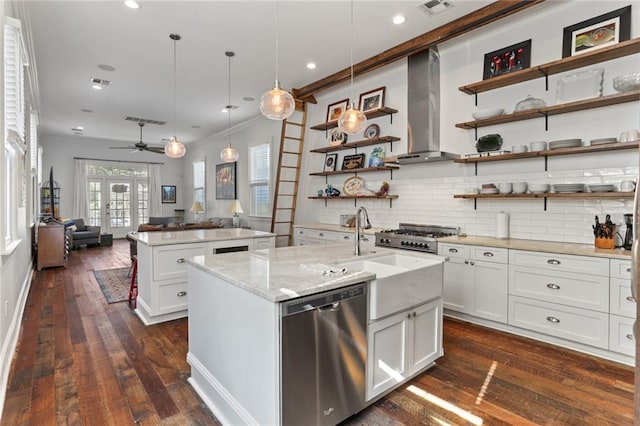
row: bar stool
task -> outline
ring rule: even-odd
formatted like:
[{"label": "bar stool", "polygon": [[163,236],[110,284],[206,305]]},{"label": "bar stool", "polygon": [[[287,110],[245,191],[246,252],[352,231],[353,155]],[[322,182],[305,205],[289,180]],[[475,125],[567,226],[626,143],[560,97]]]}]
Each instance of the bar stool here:
[{"label": "bar stool", "polygon": [[132,268],[130,288],[128,301],[131,306],[133,300],[133,309],[137,308],[137,297],[138,293],[137,274],[137,255],[132,255]]}]

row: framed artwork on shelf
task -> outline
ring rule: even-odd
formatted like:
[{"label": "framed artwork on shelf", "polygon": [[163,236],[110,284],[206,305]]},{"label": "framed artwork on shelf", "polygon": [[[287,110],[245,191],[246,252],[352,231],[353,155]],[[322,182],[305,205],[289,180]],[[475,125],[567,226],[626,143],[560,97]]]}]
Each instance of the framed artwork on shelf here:
[{"label": "framed artwork on shelf", "polygon": [[176,186],[161,185],[161,199],[162,203],[176,203]]},{"label": "framed artwork on shelf", "polygon": [[329,136],[329,145],[331,146],[335,146],[343,144],[347,142],[348,135],[340,130],[339,128],[335,128],[330,131]]},{"label": "framed artwork on shelf", "polygon": [[532,40],[531,39],[485,54],[484,58],[483,73],[483,80],[489,79],[498,76],[530,67],[531,46]]},{"label": "framed artwork on shelf", "polygon": [[325,159],[324,167],[323,171],[328,172],[332,172],[336,170],[336,168],[337,158],[338,154],[328,154]]},{"label": "framed artwork on shelf", "polygon": [[386,87],[381,87],[371,91],[360,94],[359,101],[359,111],[365,112],[381,108],[384,106],[385,91]]},{"label": "framed artwork on shelf", "polygon": [[363,168],[365,163],[365,153],[360,153],[362,154],[344,155],[342,165],[342,170],[349,170]]},{"label": "framed artwork on shelf", "polygon": [[562,57],[568,57],[613,45],[630,39],[631,9],[630,5],[599,16],[564,28],[563,33],[563,38]]},{"label": "framed artwork on shelf", "polygon": [[225,163],[216,165],[216,199],[236,199],[236,161],[231,163]]},{"label": "framed artwork on shelf", "polygon": [[326,121],[329,122],[338,120],[338,119],[343,112],[346,111],[348,104],[348,99],[345,99],[338,102],[328,105]]},{"label": "framed artwork on shelf", "polygon": [[364,131],[363,136],[367,139],[374,139],[380,136],[380,129],[379,125],[375,124],[371,124],[367,126],[367,127]]}]

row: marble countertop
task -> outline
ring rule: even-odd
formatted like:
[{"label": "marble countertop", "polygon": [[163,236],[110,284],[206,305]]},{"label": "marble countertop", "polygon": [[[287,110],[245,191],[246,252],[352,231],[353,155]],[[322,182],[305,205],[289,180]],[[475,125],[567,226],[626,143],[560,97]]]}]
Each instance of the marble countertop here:
[{"label": "marble countertop", "polygon": [[239,228],[219,228],[215,229],[185,230],[174,230],[147,232],[133,232],[128,234],[133,238],[139,242],[149,246],[155,246],[181,244],[195,243],[217,241],[262,238],[275,237],[275,234],[261,231]]},{"label": "marble countertop", "polygon": [[[294,228],[298,228],[313,229],[318,230],[339,232],[350,233],[355,233],[355,227],[345,227],[338,224],[333,224],[315,223],[313,224],[300,224],[294,225]],[[382,228],[372,227],[372,228],[364,230],[364,234],[369,235],[373,235],[377,232],[384,230],[389,228]]]},{"label": "marble countertop", "polygon": [[[354,256],[352,244],[346,243],[335,243],[326,246],[327,250],[318,250],[318,246],[300,246],[264,249],[251,252],[239,252],[216,255],[198,256],[185,260],[188,264],[223,279],[232,284],[245,289],[273,302],[280,302],[306,295],[317,293],[375,279],[375,274],[363,271],[349,271],[345,274],[323,275],[323,271],[342,263],[375,257],[398,252],[378,247],[374,250],[367,250],[359,257]],[[432,259],[443,263],[445,258],[428,254],[403,251],[403,255]]]},{"label": "marble countertop", "polygon": [[591,244],[568,243],[536,240],[514,239],[499,239],[491,237],[475,236],[455,236],[451,237],[438,238],[438,243],[453,243],[513,249],[574,255],[613,258],[631,260],[631,251],[622,249],[600,249]]}]

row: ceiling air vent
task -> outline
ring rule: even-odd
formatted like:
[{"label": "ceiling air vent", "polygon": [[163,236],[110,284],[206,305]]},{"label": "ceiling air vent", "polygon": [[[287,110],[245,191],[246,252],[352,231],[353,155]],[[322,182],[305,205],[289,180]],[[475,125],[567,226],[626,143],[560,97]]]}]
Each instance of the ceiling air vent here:
[{"label": "ceiling air vent", "polygon": [[428,0],[420,3],[418,7],[428,14],[432,15],[443,12],[448,9],[452,8],[453,4],[447,0]]},{"label": "ceiling air vent", "polygon": [[91,78],[91,81],[92,85],[96,85],[106,87],[110,85],[111,85],[111,81],[103,79],[97,78]]},{"label": "ceiling air vent", "polygon": [[162,125],[166,124],[166,121],[162,121],[149,119],[139,118],[138,117],[126,116],[125,119],[127,121],[133,121],[135,122],[149,124]]}]

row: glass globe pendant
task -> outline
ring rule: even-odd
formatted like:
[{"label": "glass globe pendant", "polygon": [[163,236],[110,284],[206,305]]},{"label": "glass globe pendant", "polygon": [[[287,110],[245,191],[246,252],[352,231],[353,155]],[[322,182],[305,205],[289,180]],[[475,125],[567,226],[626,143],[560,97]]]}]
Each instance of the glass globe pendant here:
[{"label": "glass globe pendant", "polygon": [[180,158],[184,156],[186,152],[186,149],[183,143],[180,143],[175,136],[171,138],[170,142],[165,145],[165,155],[171,158]]},{"label": "glass globe pendant", "polygon": [[293,96],[288,92],[280,88],[279,81],[276,79],[274,88],[264,93],[261,98],[260,105],[260,111],[265,117],[274,120],[282,120],[291,116],[295,107],[295,102]]},{"label": "glass globe pendant", "polygon": [[350,107],[341,114],[338,119],[338,125],[339,129],[345,133],[352,135],[363,131],[366,126],[367,122],[367,118],[363,112],[355,108],[353,101],[350,105]]},{"label": "glass globe pendant", "polygon": [[174,85],[173,89],[174,100],[173,98],[174,115],[173,119],[174,129],[174,135],[168,144],[164,146],[165,155],[170,158],[180,158],[184,156],[186,152],[186,148],[177,138],[177,133],[176,129],[177,123],[177,105],[176,86],[177,74],[176,67],[177,69],[176,52],[176,45],[177,41],[181,40],[181,35],[172,33],[170,37],[173,41],[173,72],[174,76],[173,80]]},{"label": "glass globe pendant", "polygon": [[230,162],[236,162],[239,158],[239,154],[237,150],[232,147],[230,143],[222,150],[221,149],[220,156],[221,160],[227,163]]}]

